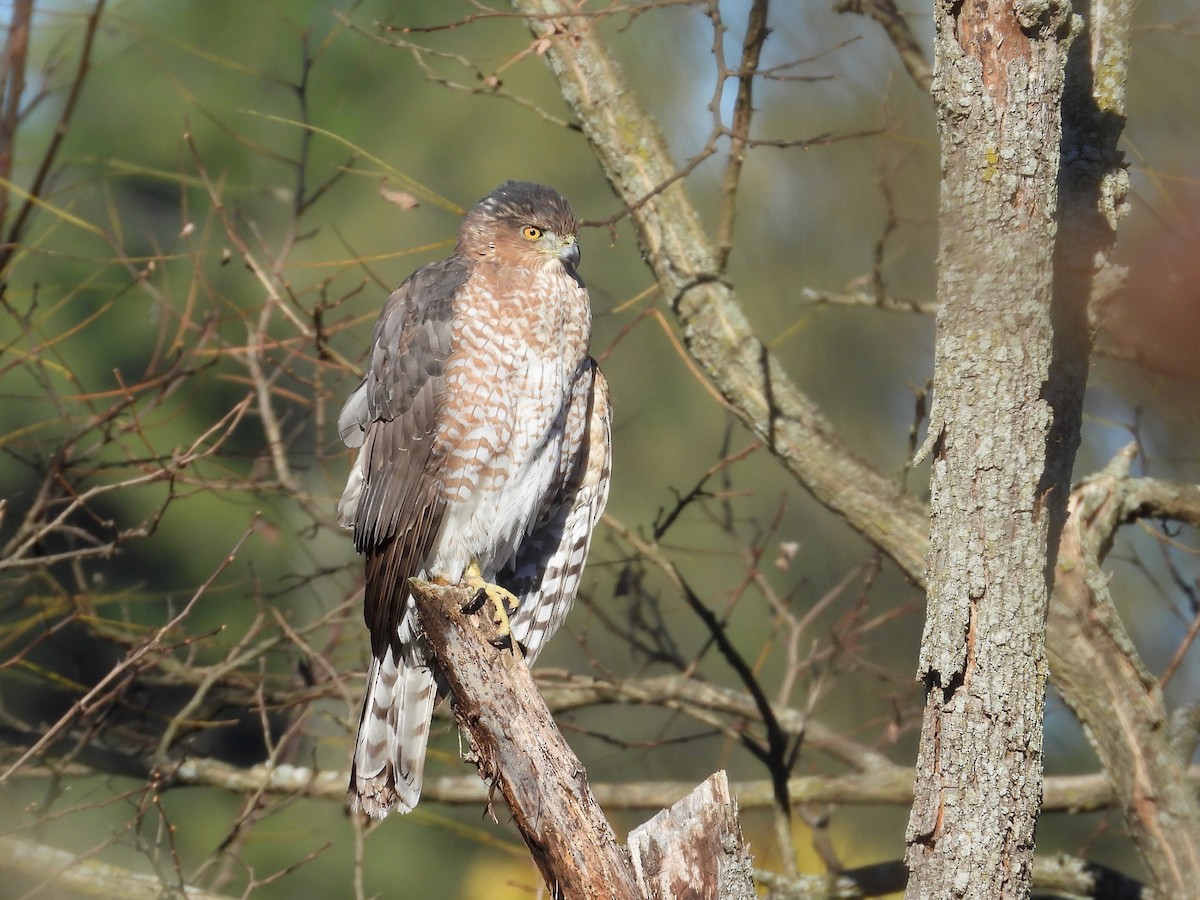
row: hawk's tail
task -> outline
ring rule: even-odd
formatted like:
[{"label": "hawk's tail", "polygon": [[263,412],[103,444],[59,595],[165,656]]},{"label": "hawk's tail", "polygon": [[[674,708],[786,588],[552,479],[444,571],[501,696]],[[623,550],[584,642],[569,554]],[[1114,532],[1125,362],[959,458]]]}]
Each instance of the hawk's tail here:
[{"label": "hawk's tail", "polygon": [[436,697],[435,678],[428,665],[397,661],[390,648],[381,659],[373,659],[368,675],[366,693],[357,736],[348,795],[350,809],[363,811],[373,818],[381,819],[394,808],[405,814],[415,808],[420,795],[432,712]]}]

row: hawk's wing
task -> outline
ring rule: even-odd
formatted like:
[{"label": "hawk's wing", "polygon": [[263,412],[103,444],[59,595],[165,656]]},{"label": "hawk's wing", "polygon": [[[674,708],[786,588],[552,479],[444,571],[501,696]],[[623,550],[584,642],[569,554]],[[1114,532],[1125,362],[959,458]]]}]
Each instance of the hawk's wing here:
[{"label": "hawk's wing", "polygon": [[399,654],[397,630],[404,608],[408,580],[421,568],[445,512],[437,473],[439,460],[434,434],[438,424],[447,363],[451,350],[453,299],[469,275],[469,263],[456,257],[424,266],[414,273],[391,295],[374,330],[367,373],[360,387],[350,396],[338,420],[339,432],[347,446],[361,446],[360,456],[339,509],[341,523],[353,529],[356,550],[367,554],[364,616],[371,633],[373,654],[378,658],[390,644]]},{"label": "hawk's wing", "polygon": [[611,415],[607,382],[595,362],[589,358],[576,380],[567,412],[559,479],[540,510],[537,521],[504,570],[499,573],[498,582],[520,598],[520,605],[510,621],[514,638],[523,646],[527,660],[531,665],[545,643],[564,621],[579,587],[594,527],[604,508],[608,496],[611,461]]}]

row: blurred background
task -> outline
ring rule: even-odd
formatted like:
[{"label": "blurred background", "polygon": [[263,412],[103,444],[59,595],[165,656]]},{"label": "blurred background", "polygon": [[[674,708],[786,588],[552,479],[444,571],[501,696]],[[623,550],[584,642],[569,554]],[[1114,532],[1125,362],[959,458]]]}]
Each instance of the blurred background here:
[{"label": "blurred background", "polygon": [[[914,759],[922,696],[913,678],[922,623],[920,593],[840,520],[814,503],[734,419],[690,364],[630,228],[521,18],[464,2],[77,2],[58,0],[34,7],[24,84],[7,79],[5,102],[21,112],[9,142],[0,354],[0,832],[233,896],[533,897],[540,881],[504,811],[426,799],[414,813],[364,830],[335,798],[147,781],[146,762],[200,758],[242,768],[270,759],[338,777],[347,767],[368,652],[360,611],[361,563],[332,515],[351,461],[332,424],[361,369],[372,324],[389,292],[418,265],[449,254],[461,212],[509,177],[543,182],[561,190],[584,221],[582,273],[594,302],[593,350],[610,379],[616,413],[614,486],[579,605],[537,666],[549,685],[575,674],[618,682],[676,673],[745,690],[657,565],[632,551],[627,531],[657,546],[720,617],[768,696],[907,766]],[[816,3],[775,3],[755,96],[755,138],[743,172],[730,274],[753,325],[854,451],[924,498],[928,472],[907,467],[923,431],[932,359],[939,165],[934,113],[875,22]],[[1135,471],[1177,481],[1200,481],[1200,20],[1191,3],[1141,4],[1129,76],[1126,148],[1133,188],[1117,254],[1129,275],[1097,344],[1077,479],[1136,441]],[[728,122],[736,84],[719,89],[714,45],[736,66],[749,3],[588,4],[634,89],[665,131],[681,168],[715,147],[684,179],[693,202],[715,224],[728,141],[713,139],[714,113]],[[701,780],[720,767],[737,783],[766,780],[764,766],[724,730],[664,705],[617,703],[564,712],[557,719],[595,784]],[[1109,561],[1115,600],[1149,668],[1158,675],[1171,663],[1200,608],[1196,534],[1148,526],[1126,529]],[[905,806],[804,808],[791,826],[799,871],[818,872],[831,845],[846,866],[902,856]],[[1118,812],[1043,817],[1038,851],[1074,853],[1140,874]],[[1073,718],[1051,695],[1045,744],[1048,775],[1095,772],[1098,764]],[[427,780],[474,774],[443,708],[435,725]],[[758,867],[785,869],[770,807],[746,806],[742,820]],[[1171,707],[1196,703],[1200,672],[1192,653],[1179,661],[1165,691]],[[930,9],[906,2],[907,21],[925,48],[932,46]],[[836,300],[879,290],[914,307],[904,312]],[[794,774],[838,773],[839,764],[801,748]],[[621,835],[655,810],[613,809]],[[15,219],[35,183],[43,187],[12,240]],[[2,3],[6,24],[27,20],[24,4]],[[119,663],[151,636],[154,646],[133,664]],[[726,29],[714,40],[713,9]]]}]

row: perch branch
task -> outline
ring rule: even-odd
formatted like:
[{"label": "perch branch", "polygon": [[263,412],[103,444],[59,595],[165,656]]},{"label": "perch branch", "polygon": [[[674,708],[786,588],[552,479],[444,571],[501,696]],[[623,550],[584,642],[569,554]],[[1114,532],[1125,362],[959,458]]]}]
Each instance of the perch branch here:
[{"label": "perch branch", "polygon": [[472,591],[461,587],[439,587],[414,580],[413,596],[419,622],[434,656],[452,691],[456,721],[468,736],[481,777],[498,787],[553,897],[567,898],[640,898],[630,860],[605,817],[588,784],[584,768],[558,731],[523,659],[515,653],[497,651],[477,617],[463,612],[472,603]]}]

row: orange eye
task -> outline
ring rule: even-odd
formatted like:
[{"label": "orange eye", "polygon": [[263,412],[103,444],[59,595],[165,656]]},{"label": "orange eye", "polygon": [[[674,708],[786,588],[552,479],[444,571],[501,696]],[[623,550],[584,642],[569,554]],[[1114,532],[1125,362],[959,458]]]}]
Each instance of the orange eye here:
[{"label": "orange eye", "polygon": [[543,235],[543,231],[535,226],[527,225],[522,228],[521,232],[523,237],[528,240],[533,241],[540,239]]}]

